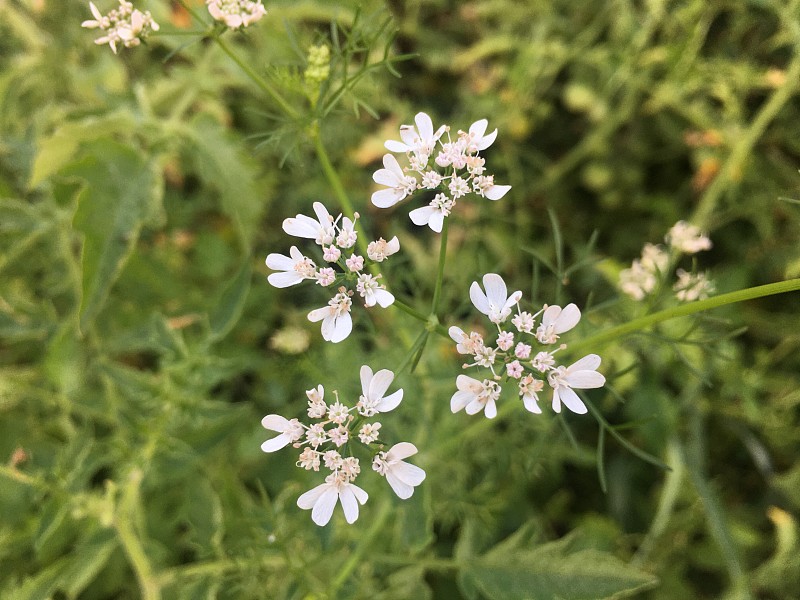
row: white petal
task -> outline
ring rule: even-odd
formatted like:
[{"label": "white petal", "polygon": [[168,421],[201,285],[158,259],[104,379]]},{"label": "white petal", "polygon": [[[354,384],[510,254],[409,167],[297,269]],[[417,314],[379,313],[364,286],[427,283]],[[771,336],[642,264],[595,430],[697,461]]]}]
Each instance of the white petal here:
[{"label": "white petal", "polygon": [[379,169],[373,173],[373,181],[379,184],[394,188],[398,186],[400,182],[399,182],[396,174],[391,171],[387,169]]},{"label": "white petal", "polygon": [[398,238],[395,235],[392,239],[387,242],[386,247],[386,254],[388,255],[393,254],[399,251],[400,247],[400,243]]},{"label": "white petal", "polygon": [[564,308],[556,320],[555,332],[558,334],[568,331],[577,325],[581,317],[581,313],[579,309],[575,304],[571,303]]},{"label": "white petal", "polygon": [[418,486],[424,481],[426,474],[424,470],[417,466],[404,462],[400,462],[392,467],[391,470],[397,478],[406,483],[413,486]]},{"label": "white petal", "polygon": [[384,145],[387,149],[393,152],[407,152],[411,150],[409,146],[402,142],[393,140],[387,140]]},{"label": "white petal", "polygon": [[409,216],[414,224],[420,226],[428,225],[430,219],[434,212],[438,212],[437,209],[431,206],[424,206],[410,211]]},{"label": "white petal", "polygon": [[386,454],[386,460],[389,462],[400,461],[418,453],[416,446],[409,442],[401,442],[394,445]]},{"label": "white petal", "polygon": [[369,496],[363,489],[354,484],[350,484],[350,488],[353,493],[360,504],[363,505],[367,502]]},{"label": "white petal", "polygon": [[378,412],[384,413],[392,410],[398,406],[402,400],[403,396],[403,389],[400,389],[395,392],[384,398],[378,403],[377,408]]},{"label": "white petal", "polygon": [[297,501],[297,505],[299,508],[307,510],[312,508],[316,503],[319,498],[331,485],[327,483],[323,483],[302,494]]},{"label": "white petal", "polygon": [[324,319],[330,315],[330,306],[326,306],[321,308],[310,311],[307,316],[308,320],[312,322],[318,322]]},{"label": "white petal", "polygon": [[287,271],[287,272],[268,274],[268,282],[273,286],[277,288],[284,288],[289,287],[303,281],[304,278],[299,273],[292,271]]},{"label": "white petal", "polygon": [[476,414],[484,409],[485,405],[484,403],[480,401],[477,397],[473,397],[473,400],[465,407],[465,411],[468,415],[472,415]]},{"label": "white petal", "polygon": [[560,389],[560,399],[569,410],[578,414],[583,414],[587,413],[587,408],[585,405],[573,390],[567,387]]},{"label": "white petal", "polygon": [[362,393],[364,396],[368,396],[370,382],[373,377],[373,373],[370,367],[366,365],[363,365],[360,370],[360,378],[362,389]]},{"label": "white petal", "polygon": [[473,282],[470,288],[470,299],[477,310],[484,314],[488,314],[490,310],[490,306],[489,301],[477,282]]},{"label": "white petal", "polygon": [[397,496],[401,499],[409,499],[413,494],[414,488],[408,484],[399,479],[391,469],[386,474],[386,479],[389,484]]},{"label": "white petal", "polygon": [[312,519],[317,525],[322,526],[326,525],[330,520],[339,495],[334,487],[330,486],[323,492],[314,505],[312,511]]},{"label": "white petal", "polygon": [[266,257],[265,263],[268,268],[275,270],[286,271],[290,271],[293,269],[295,261],[291,258],[287,256],[276,253],[271,253]]},{"label": "white petal", "polygon": [[566,382],[572,387],[578,389],[592,389],[602,387],[606,381],[604,375],[592,370],[580,370],[582,371],[569,372],[565,378]]},{"label": "white petal", "polygon": [[437,233],[441,233],[445,216],[441,211],[435,210],[434,214],[430,218],[428,224],[433,231]]},{"label": "white petal", "polygon": [[342,506],[346,521],[351,524],[356,521],[359,515],[358,503],[353,492],[350,488],[350,485],[343,485],[339,493],[339,498]]},{"label": "white petal", "polygon": [[379,190],[372,194],[371,199],[373,205],[379,208],[388,208],[396,204],[406,196],[405,192],[401,190],[397,190],[392,188]]},{"label": "white petal", "polygon": [[458,391],[452,396],[450,406],[452,412],[455,413],[465,408],[471,401],[475,399],[475,395],[467,391]]},{"label": "white petal", "polygon": [[415,117],[417,128],[421,138],[426,141],[432,140],[433,135],[433,125],[430,116],[423,112],[419,112]]},{"label": "white petal", "polygon": [[547,326],[552,323],[554,323],[560,314],[562,310],[560,306],[555,305],[551,305],[546,309],[542,315],[542,325]]},{"label": "white petal", "polygon": [[98,21],[102,20],[103,15],[102,14],[94,4],[95,3],[91,2],[89,3],[90,9],[93,15]]},{"label": "white petal", "polygon": [[484,194],[487,199],[495,201],[500,199],[504,197],[511,188],[511,185],[493,185],[486,190]]},{"label": "white petal", "polygon": [[498,132],[496,128],[492,133],[487,136],[482,137],[481,141],[477,145],[477,150],[481,151],[487,148],[493,144],[496,138]]},{"label": "white petal", "polygon": [[542,412],[541,408],[539,407],[535,397],[530,394],[526,394],[522,396],[524,407],[530,412],[537,414],[541,414]]},{"label": "white petal", "polygon": [[471,125],[468,132],[478,139],[482,138],[488,126],[488,119],[482,119],[475,122]]},{"label": "white petal", "polygon": [[456,326],[451,326],[448,330],[449,335],[453,341],[459,344],[463,341],[464,335],[464,331],[460,328]]},{"label": "white petal", "polygon": [[[333,328],[330,335],[329,342],[337,343],[348,337],[352,330],[352,320],[349,313],[345,313],[337,318],[333,319]],[[324,328],[324,322],[323,324],[323,330]]]},{"label": "white petal", "polygon": [[291,437],[287,434],[283,433],[271,439],[266,441],[261,444],[261,450],[264,452],[273,452],[281,449],[288,445],[291,441]]},{"label": "white petal", "polygon": [[391,154],[385,154],[383,158],[383,163],[385,168],[392,172],[401,180],[403,179],[405,175],[396,158]]},{"label": "white petal", "polygon": [[508,298],[506,285],[503,279],[498,275],[493,273],[489,273],[483,276],[483,281],[486,292],[486,295],[490,303],[498,307],[500,307],[504,305]]},{"label": "white petal", "polygon": [[462,374],[457,376],[456,384],[458,389],[462,391],[467,391],[474,395],[476,395],[483,389],[483,383],[473,378]]},{"label": "white petal", "polygon": [[595,354],[590,354],[578,360],[567,368],[568,373],[583,370],[595,370],[601,365],[601,358]]},{"label": "white petal", "polygon": [[321,226],[328,227],[331,223],[330,215],[328,211],[322,203],[318,202],[314,202],[312,206],[314,211]]},{"label": "white petal", "polygon": [[[282,225],[283,229],[287,234],[297,237],[309,239],[315,239],[320,225],[305,215],[299,215],[295,218],[288,218],[284,220]],[[313,225],[308,222],[311,221]]]},{"label": "white petal", "polygon": [[274,414],[270,414],[261,419],[261,425],[266,429],[283,433],[287,428],[289,421],[282,416]]},{"label": "white petal", "polygon": [[389,306],[394,303],[395,297],[391,293],[386,290],[379,289],[374,292],[374,297],[377,302],[381,307],[385,308]]},{"label": "white petal", "polygon": [[552,407],[553,411],[557,413],[561,413],[561,399],[559,395],[559,390],[555,388],[553,390]]},{"label": "white petal", "polygon": [[394,374],[391,370],[383,369],[376,373],[370,383],[369,389],[368,398],[372,400],[376,400],[383,397],[388,388],[391,384],[394,378]]}]

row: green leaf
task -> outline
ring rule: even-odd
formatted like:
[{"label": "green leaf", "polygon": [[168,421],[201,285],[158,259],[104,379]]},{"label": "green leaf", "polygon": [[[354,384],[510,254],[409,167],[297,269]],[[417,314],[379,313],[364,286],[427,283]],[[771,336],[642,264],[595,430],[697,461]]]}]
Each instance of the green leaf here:
[{"label": "green leaf", "polygon": [[135,123],[130,111],[119,111],[98,117],[92,116],[80,121],[68,122],[59,127],[51,136],[40,141],[38,152],[34,161],[29,183],[29,188],[34,188],[44,180],[53,175],[72,161],[78,152],[82,143],[93,141],[116,133],[131,131],[135,128]]},{"label": "green leaf", "polygon": [[476,586],[490,599],[515,600],[551,600],[555,598],[567,600],[595,600],[599,598],[623,598],[654,586],[658,580],[653,576],[627,565],[609,553],[593,550],[570,551],[570,544],[558,541],[530,550],[511,550],[507,545],[498,546],[486,555],[466,563],[461,572],[465,579]]},{"label": "green leaf", "polygon": [[67,594],[69,598],[77,598],[80,594],[97,576],[104,567],[112,553],[117,547],[116,537],[111,529],[99,529],[86,537],[71,554],[71,561],[61,574],[60,578],[63,583],[61,587]]},{"label": "green leaf", "polygon": [[104,141],[92,145],[87,158],[63,170],[62,174],[83,179],[88,183],[78,196],[78,206],[74,219],[74,226],[85,235],[82,253],[82,294],[80,310],[80,328],[85,330],[102,308],[110,290],[135,246],[143,223],[159,209],[161,195],[161,179],[154,166],[133,150],[116,142]]},{"label": "green leaf", "polygon": [[251,284],[252,268],[249,260],[243,260],[241,268],[225,287],[222,294],[210,316],[210,322],[211,332],[209,337],[212,342],[219,340],[229,333],[241,316]]},{"label": "green leaf", "polygon": [[220,125],[207,117],[195,119],[192,129],[186,128],[181,130],[193,147],[190,156],[195,163],[197,174],[204,182],[217,190],[220,195],[222,209],[235,225],[240,235],[243,248],[249,253],[249,248],[266,205],[262,186],[257,178],[260,168],[258,163],[241,143]]}]

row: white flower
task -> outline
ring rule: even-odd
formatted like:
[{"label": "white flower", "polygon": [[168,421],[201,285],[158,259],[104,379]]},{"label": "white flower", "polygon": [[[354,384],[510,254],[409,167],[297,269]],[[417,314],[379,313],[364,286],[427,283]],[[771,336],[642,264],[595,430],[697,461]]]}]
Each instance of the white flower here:
[{"label": "white flower", "polygon": [[362,270],[364,266],[364,257],[353,254],[350,258],[346,259],[345,263],[348,269],[352,272],[357,272]]},{"label": "white flower", "polygon": [[633,261],[631,267],[620,271],[619,279],[619,283],[621,291],[638,302],[655,289],[658,281],[656,276],[653,272],[642,265],[641,261],[637,259]]},{"label": "white flower", "polygon": [[688,254],[693,254],[701,251],[710,249],[712,246],[711,240],[701,232],[699,228],[684,221],[679,221],[670,229],[665,238],[672,248]]},{"label": "white flower", "polygon": [[339,425],[338,427],[328,430],[327,434],[330,439],[337,447],[341,447],[343,445],[348,442],[349,436],[349,431],[345,426]]},{"label": "white flower", "polygon": [[[336,243],[340,248],[346,249],[351,247],[357,242],[357,234],[354,229],[355,225],[353,221],[347,217],[343,217],[339,235],[337,236]],[[358,213],[354,216],[358,219]]]},{"label": "white flower", "polygon": [[394,156],[390,154],[386,154],[383,158],[384,169],[380,169],[373,174],[373,180],[377,183],[388,187],[385,189],[377,191],[372,194],[371,200],[374,205],[380,208],[387,208],[393,206],[413,192],[417,186],[417,182],[415,178],[405,174]]},{"label": "white flower", "polygon": [[534,324],[534,317],[531,313],[524,311],[518,314],[512,318],[512,322],[518,330],[520,332],[529,333],[532,331]]},{"label": "white flower", "polygon": [[531,346],[520,341],[515,347],[514,353],[515,357],[521,359],[525,359],[529,358],[532,348]]},{"label": "white flower", "polygon": [[335,281],[336,277],[334,269],[329,267],[325,267],[320,269],[315,276],[318,284],[324,287],[332,285]]},{"label": "white flower", "polygon": [[709,280],[707,275],[703,273],[691,273],[679,268],[676,272],[678,279],[673,288],[676,293],[676,297],[679,301],[688,302],[706,298],[715,291],[715,286],[713,282]]},{"label": "white flower", "polygon": [[296,466],[309,470],[319,471],[320,463],[319,453],[309,447],[306,447],[299,457]]},{"label": "white flower", "polygon": [[556,305],[549,306],[544,310],[541,323],[537,329],[536,337],[540,343],[547,344],[555,343],[558,339],[559,335],[575,327],[580,320],[581,316],[580,311],[576,305],[572,303],[563,308]]},{"label": "white flower", "polygon": [[568,409],[578,414],[584,414],[588,411],[585,405],[572,388],[579,389],[590,389],[602,387],[605,383],[605,377],[595,371],[602,361],[598,355],[590,354],[577,361],[568,367],[560,366],[550,371],[548,375],[548,382],[553,389],[552,407],[555,412],[560,413],[562,401]]},{"label": "white flower", "polygon": [[448,184],[448,188],[454,200],[466,195],[470,191],[469,184],[466,180],[462,178],[457,176],[453,176]]},{"label": "white flower", "polygon": [[395,299],[393,295],[380,285],[375,277],[367,273],[363,273],[358,276],[356,289],[365,300],[366,307],[373,307],[376,303],[382,307],[385,308],[391,305]]},{"label": "white flower", "polygon": [[307,239],[313,239],[320,246],[332,244],[336,236],[336,229],[334,224],[334,220],[323,205],[319,202],[314,202],[313,207],[314,211],[317,216],[316,220],[308,216],[300,214],[293,218],[288,218],[283,221],[282,227],[287,234]]},{"label": "white flower", "polygon": [[641,263],[644,268],[651,272],[664,272],[669,264],[669,256],[660,245],[655,245],[650,243],[646,243],[642,250]]},{"label": "white flower", "polygon": [[324,526],[329,522],[337,502],[341,502],[346,521],[351,524],[357,520],[359,512],[358,504],[365,504],[368,499],[368,494],[355,484],[345,481],[343,476],[336,473],[332,473],[326,477],[326,482],[301,495],[296,502],[300,509],[312,509],[312,519],[318,526]]},{"label": "white flower", "polygon": [[467,152],[472,153],[481,151],[489,147],[495,141],[497,134],[497,129],[488,135],[484,135],[488,125],[488,120],[482,119],[472,124],[464,137],[467,145]]},{"label": "white flower", "polygon": [[267,267],[274,270],[284,272],[269,274],[268,279],[269,283],[275,287],[282,288],[297,284],[305,279],[314,279],[316,276],[315,265],[311,259],[304,256],[295,245],[290,248],[290,256],[273,253],[269,254],[266,260]]},{"label": "white flower", "polygon": [[262,451],[267,452],[274,452],[299,439],[304,435],[304,429],[297,419],[288,420],[280,415],[271,414],[264,417],[261,422],[262,426],[266,429],[280,433],[281,434],[261,444]]},{"label": "white flower", "polygon": [[522,398],[524,406],[528,411],[537,414],[541,414],[542,410],[538,405],[538,393],[544,388],[544,381],[534,378],[530,375],[526,375],[519,381],[519,394]]},{"label": "white flower", "polygon": [[259,20],[266,14],[266,10],[259,0],[206,0],[207,7],[210,14],[214,19],[225,23],[228,27],[233,28],[245,27]]},{"label": "white flower", "polygon": [[384,413],[392,410],[398,406],[404,396],[402,388],[384,398],[384,395],[393,381],[395,373],[386,369],[381,370],[374,374],[369,366],[363,365],[360,371],[360,376],[362,388],[362,394],[356,406],[360,415],[370,417],[377,413]]},{"label": "white flower", "polygon": [[349,415],[349,411],[348,407],[344,405],[337,400],[328,407],[327,419],[339,425],[345,422]]},{"label": "white flower", "polygon": [[370,242],[367,249],[368,258],[376,262],[381,262],[393,254],[399,251],[400,245],[398,238],[395,236],[388,242],[382,238],[376,241]]},{"label": "white flower", "polygon": [[483,276],[483,282],[486,293],[483,292],[477,282],[473,282],[470,288],[470,297],[475,307],[482,313],[488,316],[492,322],[498,324],[504,322],[511,313],[511,308],[521,299],[522,291],[516,291],[509,297],[507,293],[507,288],[503,278],[493,272]]},{"label": "white flower", "polygon": [[468,335],[460,328],[456,326],[451,326],[448,331],[450,336],[457,344],[456,349],[461,354],[476,354],[484,345],[482,336],[476,332],[472,332]]},{"label": "white flower", "polygon": [[340,288],[339,293],[330,300],[327,306],[313,310],[308,315],[309,321],[314,322],[322,321],[321,331],[324,340],[337,343],[345,339],[352,332],[352,319],[350,314],[350,310],[352,302],[344,288]]},{"label": "white flower", "polygon": [[417,466],[407,463],[401,460],[417,453],[417,449],[412,443],[402,442],[394,445],[388,452],[380,452],[374,457],[372,468],[381,475],[385,476],[390,485],[399,498],[408,500],[413,494],[414,488],[422,483],[426,476],[424,470]]},{"label": "white flower", "polygon": [[473,179],[472,183],[473,191],[479,195],[493,201],[499,200],[506,195],[511,188],[511,185],[494,185],[494,175],[489,175],[487,176],[478,176]]},{"label": "white flower", "polygon": [[419,112],[415,117],[416,128],[411,125],[401,125],[400,130],[401,141],[389,140],[385,142],[385,147],[392,152],[413,152],[421,165],[425,165],[433,151],[437,142],[447,127],[443,125],[434,133],[431,117],[423,112]]},{"label": "white flower", "polygon": [[328,441],[328,435],[324,428],[323,424],[319,423],[312,424],[306,433],[306,439],[310,445],[315,448]]},{"label": "white flower", "polygon": [[133,9],[133,5],[125,0],[119,0],[119,7],[110,11],[107,15],[103,15],[91,1],[88,5],[95,19],[83,21],[81,26],[90,29],[101,28],[106,34],[95,40],[95,44],[102,45],[107,43],[116,55],[117,49],[117,43],[121,43],[126,47],[134,47],[139,45],[151,31],[159,31],[159,25],[153,20],[149,11],[142,12],[137,9]]},{"label": "white flower", "polygon": [[450,199],[444,193],[439,193],[434,198],[429,205],[413,210],[408,214],[414,224],[421,226],[428,225],[434,232],[441,233],[443,226],[444,218],[449,216],[455,204],[455,200]]},{"label": "white flower", "polygon": [[531,363],[532,367],[543,373],[552,368],[555,364],[555,360],[552,353],[540,351],[535,356]]},{"label": "white flower", "polygon": [[501,331],[498,337],[496,342],[499,349],[503,351],[508,351],[513,344],[514,337],[512,332]]},{"label": "white flower", "polygon": [[521,379],[523,372],[523,368],[521,364],[518,360],[514,361],[506,364],[507,374],[511,377],[517,379]]},{"label": "white flower", "polygon": [[483,410],[487,418],[493,418],[497,415],[496,401],[499,397],[501,390],[500,386],[496,382],[486,379],[482,382],[465,375],[459,375],[456,380],[458,391],[451,397],[451,410],[454,414],[462,409],[470,416]]},{"label": "white flower", "polygon": [[364,444],[369,444],[377,440],[379,436],[379,431],[382,425],[378,422],[373,423],[366,423],[360,428],[358,436],[360,441]]}]

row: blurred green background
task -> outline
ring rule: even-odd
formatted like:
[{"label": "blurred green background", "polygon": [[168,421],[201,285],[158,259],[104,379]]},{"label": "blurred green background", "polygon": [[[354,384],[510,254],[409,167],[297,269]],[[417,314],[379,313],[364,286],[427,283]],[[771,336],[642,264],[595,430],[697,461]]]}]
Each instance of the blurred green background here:
[{"label": "blurred green background", "polygon": [[[467,290],[484,272],[497,272],[535,304],[576,301],[586,315],[572,342],[658,307],[635,304],[616,290],[616,273],[682,218],[708,229],[715,247],[696,258],[723,292],[800,276],[800,3],[794,0],[424,1],[267,2],[268,16],[245,31],[223,36],[236,53],[291,100],[302,116],[289,121],[216,44],[185,33],[203,29],[177,2],[139,2],[163,27],[146,45],[114,55],[79,24],[90,16],[87,2],[0,0],[0,599],[233,598],[677,598],[799,598],[800,424],[800,339],[796,293],[726,307],[693,320],[677,320],[597,349],[610,385],[589,395],[610,427],[589,416],[515,413],[494,423],[448,410],[461,362],[448,341],[432,340],[414,373],[398,377],[406,398],[384,427],[396,438],[415,442],[428,477],[410,501],[400,502],[380,478],[363,478],[371,499],[351,527],[337,513],[328,528],[317,528],[294,501],[322,478],[295,468],[292,451],[263,455],[262,415],[302,416],[311,386],[357,396],[360,365],[393,369],[402,362],[420,325],[399,312],[354,309],[355,332],[339,345],[326,344],[305,314],[328,300],[315,285],[279,291],[267,284],[264,256],[293,244],[280,223],[320,201],[340,212],[307,134],[314,122],[371,238],[400,236],[402,249],[387,268],[387,282],[399,297],[425,311],[432,294],[439,237],[409,223],[406,206],[380,212],[368,203],[384,144],[421,109],[456,130],[484,117],[501,132],[485,156],[498,181],[514,185],[504,200],[461,202],[452,219],[443,302],[445,324],[473,325]],[[337,100],[312,110],[302,78],[311,44],[328,44],[333,54],[330,94],[351,73]],[[668,464],[669,472],[646,461],[640,451]]]}]

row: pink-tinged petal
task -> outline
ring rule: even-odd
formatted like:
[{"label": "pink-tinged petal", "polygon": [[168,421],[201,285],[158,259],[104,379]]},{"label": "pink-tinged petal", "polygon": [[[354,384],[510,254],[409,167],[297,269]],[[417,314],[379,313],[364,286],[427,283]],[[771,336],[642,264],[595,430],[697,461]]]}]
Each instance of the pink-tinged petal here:
[{"label": "pink-tinged petal", "polygon": [[286,429],[290,421],[280,415],[270,414],[261,419],[261,426],[269,430],[283,433]]},{"label": "pink-tinged petal", "polygon": [[369,496],[363,489],[354,484],[350,484],[349,487],[360,504],[363,505],[367,502]]},{"label": "pink-tinged petal", "polygon": [[567,368],[568,373],[584,370],[595,370],[601,365],[601,357],[595,354],[590,354],[578,360]]},{"label": "pink-tinged petal", "polygon": [[490,303],[497,307],[503,306],[507,300],[507,288],[505,282],[499,275],[493,273],[489,273],[483,276],[483,283],[489,303]]},{"label": "pink-tinged petal", "polygon": [[340,488],[339,497],[345,517],[346,521],[350,524],[356,521],[359,515],[358,503],[354,494],[349,485],[345,484]]},{"label": "pink-tinged petal", "polygon": [[266,258],[265,263],[267,267],[273,270],[288,271],[293,270],[295,262],[293,259],[287,256],[276,253],[271,253]]},{"label": "pink-tinged petal", "polygon": [[412,149],[406,144],[399,141],[389,140],[384,143],[385,148],[393,152],[407,152]]},{"label": "pink-tinged petal", "polygon": [[391,468],[385,475],[387,481],[397,496],[401,499],[409,499],[413,494],[414,490],[412,486],[404,482],[397,477]]},{"label": "pink-tinged petal", "polygon": [[326,525],[330,520],[339,495],[333,486],[329,486],[321,495],[313,506],[312,513],[312,519],[317,525],[322,526]]},{"label": "pink-tinged petal", "polygon": [[[345,313],[337,318],[331,320],[333,323],[333,327],[331,331],[328,340],[334,343],[340,342],[349,336],[352,330],[352,320],[349,313]],[[325,328],[323,322],[323,329]]]},{"label": "pink-tinged petal", "polygon": [[488,314],[490,310],[490,306],[489,301],[477,282],[473,282],[470,288],[470,299],[477,310],[484,314]]},{"label": "pink-tinged petal", "polygon": [[428,225],[430,219],[434,212],[439,212],[434,207],[428,206],[424,206],[410,211],[409,216],[414,224],[420,226]]},{"label": "pink-tinged petal", "polygon": [[475,399],[475,394],[465,391],[458,391],[452,396],[450,406],[451,412],[455,413],[465,408],[471,401]]},{"label": "pink-tinged petal", "polygon": [[469,127],[469,132],[473,137],[478,138],[482,138],[488,126],[488,119],[482,119],[475,122]]},{"label": "pink-tinged petal", "polygon": [[271,285],[277,288],[284,288],[289,287],[303,281],[303,277],[299,273],[291,271],[270,274],[267,279]]},{"label": "pink-tinged petal", "polygon": [[330,307],[326,306],[318,309],[313,310],[309,312],[307,317],[309,321],[314,322],[318,322],[324,319],[330,315]]},{"label": "pink-tinged petal", "polygon": [[381,307],[385,308],[393,304],[396,298],[387,290],[379,289],[374,292],[374,297],[377,302]]},{"label": "pink-tinged petal", "polygon": [[592,370],[580,370],[582,371],[569,372],[565,378],[566,382],[572,387],[578,389],[592,389],[602,387],[606,381],[605,377],[601,374]]},{"label": "pink-tinged petal", "polygon": [[486,404],[484,413],[487,418],[492,419],[496,417],[497,413],[496,403],[492,398],[486,402]]},{"label": "pink-tinged petal", "polygon": [[473,415],[478,413],[482,411],[485,407],[485,403],[481,402],[477,397],[473,397],[473,399],[465,408],[465,412],[469,415]]},{"label": "pink-tinged petal", "polygon": [[216,20],[224,20],[225,16],[216,4],[208,4],[208,10],[212,17]]},{"label": "pink-tinged petal", "polygon": [[430,218],[428,224],[433,231],[437,233],[441,233],[443,228],[443,224],[445,216],[442,212],[434,209],[434,214]]},{"label": "pink-tinged petal", "polygon": [[571,388],[565,387],[560,390],[560,399],[568,409],[577,414],[586,414],[588,410],[583,402]]},{"label": "pink-tinged petal", "polygon": [[400,389],[395,392],[384,398],[379,402],[376,408],[379,412],[383,413],[388,412],[392,410],[398,406],[402,400],[403,396],[403,391],[404,390]]},{"label": "pink-tinged petal", "polygon": [[496,138],[498,132],[496,128],[492,133],[488,135],[483,137],[477,145],[477,150],[481,151],[487,148],[493,144]]},{"label": "pink-tinged petal", "polygon": [[430,116],[423,112],[419,112],[415,117],[415,122],[421,139],[426,141],[431,140],[433,133],[433,125]]},{"label": "pink-tinged petal", "polygon": [[302,509],[307,510],[313,508],[320,497],[331,485],[327,483],[323,483],[302,494],[297,501],[297,506]]},{"label": "pink-tinged petal", "polygon": [[537,402],[534,396],[527,394],[522,396],[524,406],[528,411],[537,414],[541,414],[542,411]]},{"label": "pink-tinged petal", "polygon": [[424,470],[415,465],[403,462],[397,464],[392,466],[391,471],[396,475],[398,479],[412,486],[418,486],[424,481],[426,474]]},{"label": "pink-tinged petal", "polygon": [[366,365],[363,365],[360,370],[360,378],[362,389],[362,393],[364,396],[368,396],[369,388],[370,383],[373,377],[373,373],[370,367]]},{"label": "pink-tinged petal", "polygon": [[299,215],[294,218],[288,218],[283,221],[282,228],[287,234],[297,237],[309,239],[315,239],[320,225],[305,215]]},{"label": "pink-tinged petal", "polygon": [[400,461],[413,455],[417,454],[418,450],[414,444],[407,442],[401,442],[394,445],[387,453],[385,458],[387,462]]},{"label": "pink-tinged petal", "polygon": [[561,413],[561,399],[559,395],[559,390],[555,388],[553,390],[552,407],[553,411],[557,413]]},{"label": "pink-tinged petal", "polygon": [[381,398],[388,389],[394,379],[394,375],[392,371],[385,369],[376,372],[370,383],[368,398],[374,400]]},{"label": "pink-tinged petal", "polygon": [[495,201],[502,198],[510,191],[511,187],[510,185],[493,185],[486,190],[484,194],[487,199]]},{"label": "pink-tinged petal", "polygon": [[461,391],[467,391],[476,396],[483,388],[483,383],[471,377],[462,374],[457,376],[456,384],[458,389]]},{"label": "pink-tinged petal", "polygon": [[555,332],[558,334],[568,331],[577,325],[581,317],[581,313],[579,309],[575,304],[571,303],[564,308],[556,320]]},{"label": "pink-tinged petal", "polygon": [[291,441],[291,437],[284,433],[262,443],[260,447],[263,452],[273,452],[281,449],[288,445]]},{"label": "pink-tinged petal", "polygon": [[396,204],[403,199],[406,195],[404,191],[391,188],[377,191],[372,194],[371,198],[372,204],[379,208],[388,208]]}]

